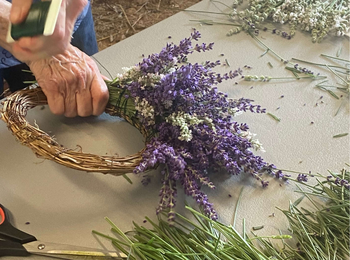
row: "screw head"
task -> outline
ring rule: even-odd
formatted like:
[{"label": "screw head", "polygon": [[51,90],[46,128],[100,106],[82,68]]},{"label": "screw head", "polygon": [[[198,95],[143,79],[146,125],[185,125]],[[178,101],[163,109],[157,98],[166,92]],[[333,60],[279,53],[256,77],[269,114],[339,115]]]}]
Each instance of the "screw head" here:
[{"label": "screw head", "polygon": [[38,247],[39,250],[43,250],[45,248],[45,244],[39,244]]}]

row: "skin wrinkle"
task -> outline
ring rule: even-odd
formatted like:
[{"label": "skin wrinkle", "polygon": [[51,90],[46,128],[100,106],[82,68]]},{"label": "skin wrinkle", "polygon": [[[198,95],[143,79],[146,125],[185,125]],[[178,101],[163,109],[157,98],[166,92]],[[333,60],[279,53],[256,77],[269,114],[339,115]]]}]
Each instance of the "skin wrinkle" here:
[{"label": "skin wrinkle", "polygon": [[[83,75],[87,76],[86,70],[83,68],[86,68],[87,63],[85,58],[82,54],[81,56],[83,57],[79,57],[79,53],[75,50],[74,51],[77,57],[80,58],[76,64],[80,67],[81,71],[78,71],[77,76],[78,76],[81,81],[82,79],[83,84],[81,84],[83,90],[87,89],[86,88],[86,84],[85,83],[87,82],[86,78],[84,79]],[[76,90],[77,91],[75,92],[80,94],[81,87]],[[81,61],[83,61],[83,64],[81,64]],[[89,68],[91,69],[90,66]],[[84,65],[86,66],[83,66]]]},{"label": "skin wrinkle", "polygon": [[[82,58],[81,56],[83,64],[81,64],[81,61],[77,63],[78,65],[78,67],[79,65],[81,69],[84,70],[85,73],[81,75],[80,76],[84,78],[83,80],[82,89],[85,90],[86,90],[87,74],[85,69],[83,68],[89,67],[87,68],[92,69],[88,66],[86,65],[88,65],[84,56]],[[85,75],[85,78],[82,76]],[[79,94],[79,91],[78,92]]]},{"label": "skin wrinkle", "polygon": [[[63,86],[67,86],[67,80],[63,75],[61,71],[62,70],[56,69],[57,73],[59,74],[59,78],[63,79],[65,84],[63,84]],[[64,100],[66,99],[66,91],[67,93],[66,89],[64,92],[62,89],[63,88],[57,88],[59,89],[59,93],[62,95]],[[63,66],[62,67],[60,63],[59,65],[64,69],[66,69]],[[58,81],[56,87],[58,87],[59,86]],[[58,63],[54,64],[56,66],[57,64]]]}]

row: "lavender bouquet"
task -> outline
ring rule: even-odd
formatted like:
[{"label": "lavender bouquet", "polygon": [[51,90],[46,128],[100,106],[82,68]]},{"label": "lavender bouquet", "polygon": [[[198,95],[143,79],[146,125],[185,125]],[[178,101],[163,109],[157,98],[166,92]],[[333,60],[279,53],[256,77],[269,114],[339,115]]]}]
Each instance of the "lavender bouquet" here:
[{"label": "lavender bouquet", "polygon": [[[260,177],[263,171],[275,173],[275,167],[267,163],[259,156],[254,155],[253,150],[263,150],[262,146],[249,131],[248,124],[235,122],[233,117],[248,111],[258,113],[266,112],[258,105],[252,105],[252,100],[241,98],[236,100],[232,99],[217,89],[216,85],[224,80],[232,79],[242,74],[240,69],[221,75],[211,70],[220,64],[220,61],[212,62],[208,61],[203,64],[192,64],[187,62],[187,56],[195,51],[200,52],[212,50],[213,43],[192,45],[192,41],[198,41],[200,34],[196,29],[190,37],[183,40],[177,45],[169,44],[158,54],[153,54],[144,59],[136,66],[129,68],[124,68],[124,73],[117,76],[109,85],[110,97],[109,105],[117,109],[135,125],[141,125],[146,137],[146,147],[142,155],[141,163],[135,168],[134,173],[143,175],[142,183],[147,184],[150,180],[148,169],[161,168],[162,185],[157,213],[168,209],[168,218],[171,222],[175,216],[174,208],[176,204],[177,185],[181,184],[186,195],[191,196],[203,209],[210,218],[217,219],[217,214],[205,193],[201,189],[202,184],[215,189],[215,187],[208,177],[210,172],[226,171],[230,174],[236,175],[242,173],[247,173],[261,181],[263,188],[269,184]],[[282,174],[277,171],[278,177]]]}]

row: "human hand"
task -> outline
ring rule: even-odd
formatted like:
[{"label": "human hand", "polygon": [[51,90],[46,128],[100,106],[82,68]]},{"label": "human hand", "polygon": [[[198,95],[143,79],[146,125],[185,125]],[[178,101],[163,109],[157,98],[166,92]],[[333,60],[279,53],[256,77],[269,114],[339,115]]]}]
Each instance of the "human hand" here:
[{"label": "human hand", "polygon": [[[53,34],[49,36],[45,36],[23,37],[12,44],[12,54],[18,59],[24,62],[34,61],[64,52],[68,47],[70,43],[72,34],[76,20],[88,2],[87,0],[62,0],[61,8],[59,12],[55,29]],[[11,23],[16,24],[23,22],[26,18],[33,0],[12,0],[12,5],[10,15],[10,19]]]},{"label": "human hand", "polygon": [[87,55],[71,45],[70,45],[66,51],[62,54],[57,55],[47,59],[44,59],[27,63],[36,78],[39,85],[42,89],[47,98],[50,109],[52,113],[59,115],[63,114],[68,117],[96,115],[102,114],[108,102],[109,94],[107,87],[101,75],[95,62]]}]

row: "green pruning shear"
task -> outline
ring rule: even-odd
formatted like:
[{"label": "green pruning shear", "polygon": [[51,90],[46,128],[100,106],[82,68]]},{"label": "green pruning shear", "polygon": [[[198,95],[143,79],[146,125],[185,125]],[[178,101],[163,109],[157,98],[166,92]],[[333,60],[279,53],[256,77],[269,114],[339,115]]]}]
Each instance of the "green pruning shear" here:
[{"label": "green pruning shear", "polygon": [[11,43],[15,40],[17,40],[22,37],[30,37],[40,35],[48,36],[53,34],[56,24],[62,0],[52,0],[50,1],[43,1],[37,2],[32,4],[26,19],[21,23],[16,25],[9,23],[9,26],[7,36],[7,42]]},{"label": "green pruning shear", "polygon": [[38,241],[34,236],[26,233],[12,226],[8,219],[8,213],[4,206],[0,204],[0,256],[26,256],[31,254],[43,256],[49,256],[57,258],[64,257],[64,259],[68,259],[80,257],[90,257],[93,259],[127,259],[126,255],[122,253],[112,252],[89,248],[67,245]]}]

